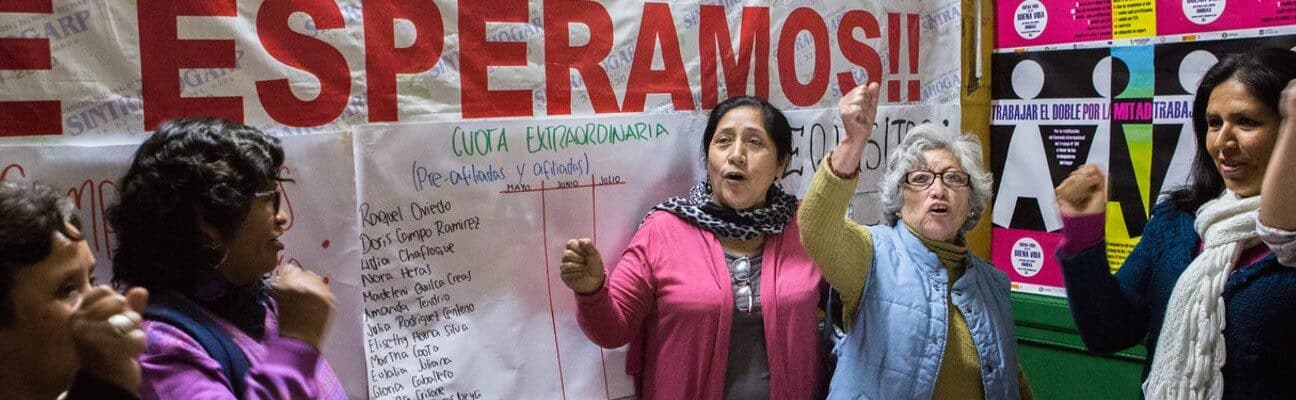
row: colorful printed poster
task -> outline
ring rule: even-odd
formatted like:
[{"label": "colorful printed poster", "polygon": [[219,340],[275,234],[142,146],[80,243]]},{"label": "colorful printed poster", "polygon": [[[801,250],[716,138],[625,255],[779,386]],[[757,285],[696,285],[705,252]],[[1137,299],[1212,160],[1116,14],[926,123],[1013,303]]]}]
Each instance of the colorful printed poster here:
[{"label": "colorful printed poster", "polygon": [[1119,269],[1138,241],[1155,205],[1171,192],[1190,182],[1189,172],[1193,159],[1197,140],[1192,127],[1192,106],[1196,88],[1203,74],[1220,59],[1230,54],[1262,48],[1296,48],[1296,36],[1287,35],[1242,39],[1183,42],[1146,46],[1113,48],[1112,82],[1129,81],[1125,89],[1112,102],[1112,133],[1109,170],[1109,198],[1106,231],[1108,261],[1113,272]]},{"label": "colorful printed poster", "polygon": [[1061,222],[1052,189],[1077,167],[1086,163],[1106,164],[1110,128],[1111,56],[1109,49],[1094,49],[1001,53],[993,57],[994,82],[1012,82],[1007,85],[995,85],[992,91],[991,168],[996,178],[995,198],[992,219],[991,261],[1010,276],[1015,290],[1058,296],[1064,295],[1061,268],[1053,254],[1060,239]]},{"label": "colorful printed poster", "polygon": [[[1109,263],[1113,271],[1118,269],[1138,241],[1159,191],[1160,183],[1164,182],[1164,169],[1155,169],[1161,173],[1153,174],[1153,154],[1166,149],[1155,144],[1168,142],[1156,138],[1152,130],[1153,110],[1153,90],[1155,71],[1152,46],[1112,47],[1110,78],[1113,94],[1110,123],[1111,129],[1109,155],[1107,167],[1109,200],[1106,212],[1106,247]],[[1170,146],[1178,143],[1174,140],[1169,140]]]},{"label": "colorful printed poster", "polygon": [[1159,35],[1175,35],[1257,28],[1296,24],[1296,2],[1272,0],[1156,0],[1156,13]]},{"label": "colorful printed poster", "polygon": [[1105,0],[997,0],[997,26],[996,47],[1002,48],[1023,47],[1103,40],[1112,38],[1112,10],[1111,1]]},{"label": "colorful printed poster", "polygon": [[992,227],[992,261],[1011,276],[1015,290],[1061,296],[1066,294],[1054,253],[1061,238],[1061,220],[1052,191],[1074,168],[1086,162],[1099,165],[1110,176],[1105,233],[1109,266],[1115,273],[1141,238],[1154,206],[1170,192],[1190,183],[1188,174],[1197,146],[1191,122],[1193,96],[1204,72],[1226,55],[1261,48],[1296,48],[1296,35],[1288,35],[1211,41],[1197,41],[1092,49],[997,53],[993,59],[996,81],[1012,83],[994,87],[991,138],[992,169],[998,181]]},{"label": "colorful printed poster", "polygon": [[1153,0],[1111,0],[1112,37],[1116,39],[1136,38],[1153,36],[1157,35],[1156,5]]}]

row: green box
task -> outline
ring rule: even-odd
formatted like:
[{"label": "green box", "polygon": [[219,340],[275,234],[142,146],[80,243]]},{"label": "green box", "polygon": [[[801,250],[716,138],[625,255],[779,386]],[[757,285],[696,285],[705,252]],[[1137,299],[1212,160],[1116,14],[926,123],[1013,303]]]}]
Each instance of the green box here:
[{"label": "green box", "polygon": [[1139,399],[1142,369],[1147,356],[1143,345],[1109,355],[1094,354],[1086,350],[1078,333],[1065,299],[1024,293],[1012,293],[1021,365],[1038,399],[1048,400],[1083,399]]}]

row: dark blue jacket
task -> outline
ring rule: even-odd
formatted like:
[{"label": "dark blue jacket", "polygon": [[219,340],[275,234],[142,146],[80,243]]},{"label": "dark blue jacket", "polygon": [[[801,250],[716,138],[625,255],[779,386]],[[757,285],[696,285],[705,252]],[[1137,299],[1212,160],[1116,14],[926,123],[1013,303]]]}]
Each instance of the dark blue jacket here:
[{"label": "dark blue jacket", "polygon": [[[1114,276],[1108,272],[1105,242],[1068,257],[1059,254],[1072,313],[1086,347],[1093,352],[1110,353],[1126,349],[1144,341],[1148,350],[1143,376],[1147,376],[1156,347],[1169,298],[1179,277],[1198,252],[1200,240],[1193,226],[1195,215],[1181,210],[1169,202],[1161,202],[1156,206],[1140,241]],[[1225,349],[1226,361],[1222,371],[1225,399],[1296,399],[1296,269],[1281,266],[1271,252],[1259,262],[1236,269],[1229,275],[1223,294],[1226,307]]]}]

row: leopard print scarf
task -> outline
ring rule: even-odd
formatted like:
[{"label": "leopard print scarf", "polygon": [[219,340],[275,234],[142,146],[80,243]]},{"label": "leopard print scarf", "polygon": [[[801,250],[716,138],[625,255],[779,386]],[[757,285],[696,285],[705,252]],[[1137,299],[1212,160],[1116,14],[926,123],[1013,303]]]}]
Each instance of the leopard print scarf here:
[{"label": "leopard print scarf", "polygon": [[689,197],[672,197],[653,207],[653,210],[661,210],[669,212],[699,227],[726,238],[738,240],[749,240],[761,235],[773,235],[781,233],[794,215],[797,205],[796,197],[783,191],[778,185],[772,185],[767,194],[766,207],[745,211],[738,211],[712,202],[710,183],[704,180],[690,189]]}]

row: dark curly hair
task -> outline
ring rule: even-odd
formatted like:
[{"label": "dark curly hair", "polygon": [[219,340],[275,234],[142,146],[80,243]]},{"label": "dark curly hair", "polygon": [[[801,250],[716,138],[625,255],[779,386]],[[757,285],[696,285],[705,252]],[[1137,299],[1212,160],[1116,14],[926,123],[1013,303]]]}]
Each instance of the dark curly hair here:
[{"label": "dark curly hair", "polygon": [[1190,184],[1169,193],[1170,199],[1180,210],[1193,213],[1203,204],[1219,196],[1226,186],[1207,149],[1205,138],[1208,132],[1205,112],[1214,89],[1230,79],[1236,79],[1245,86],[1250,94],[1260,100],[1276,115],[1280,115],[1278,107],[1282,91],[1290,80],[1296,79],[1296,53],[1286,49],[1268,48],[1245,53],[1230,54],[1214,65],[1204,74],[1194,97],[1192,123],[1196,140],[1196,156],[1190,170]]},{"label": "dark curly hair", "polygon": [[[79,233],[80,223],[73,211],[74,206],[70,200],[57,194],[49,185],[35,181],[0,181],[0,328],[8,327],[12,322],[14,312],[12,294],[18,272],[47,258],[53,249],[52,233],[57,232],[72,241],[80,241],[85,238]],[[76,232],[67,228],[68,223],[75,227]]]},{"label": "dark curly hair", "polygon": [[232,235],[247,217],[256,192],[284,180],[279,173],[285,157],[279,139],[237,122],[211,118],[187,118],[164,122],[138,149],[127,172],[120,180],[120,201],[108,209],[107,216],[118,242],[113,259],[113,282],[141,286],[153,290],[169,289],[189,294],[201,272],[215,267],[223,257],[223,250],[209,240],[200,228],[199,219],[225,235]]},{"label": "dark curly hair", "polygon": [[710,143],[723,116],[734,109],[745,106],[753,107],[760,111],[763,127],[775,144],[778,161],[781,163],[790,160],[792,148],[792,133],[790,125],[784,114],[777,108],[764,99],[752,96],[736,96],[725,100],[719,104],[710,112],[701,143],[701,148],[704,160],[707,156]]}]

